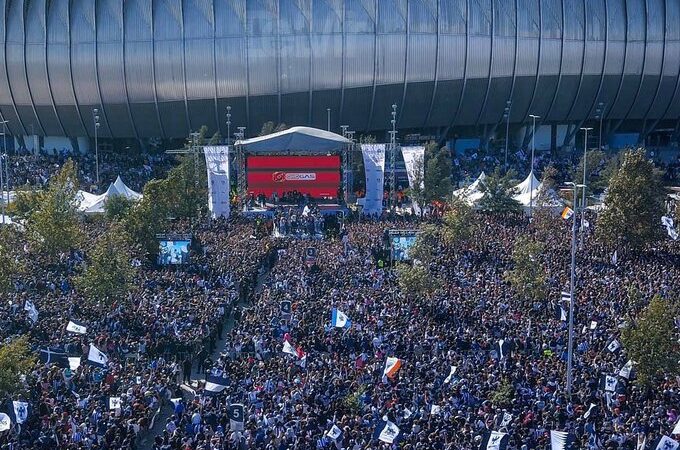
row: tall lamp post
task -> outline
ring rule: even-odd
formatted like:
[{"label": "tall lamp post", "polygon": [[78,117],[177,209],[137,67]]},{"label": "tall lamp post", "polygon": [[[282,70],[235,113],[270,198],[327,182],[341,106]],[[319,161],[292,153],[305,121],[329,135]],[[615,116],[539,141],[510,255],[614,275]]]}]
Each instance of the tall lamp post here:
[{"label": "tall lamp post", "polygon": [[390,208],[393,213],[396,209],[396,133],[396,126],[397,104],[392,104],[391,121],[392,129],[390,132],[390,141],[391,145],[390,160]]},{"label": "tall lamp post", "polygon": [[329,108],[327,108],[327,131],[330,131],[331,127],[331,109]]},{"label": "tall lamp post", "polygon": [[530,217],[533,217],[533,188],[534,190],[533,181],[534,177],[533,173],[534,167],[535,143],[536,121],[541,116],[531,114],[530,116],[533,120],[532,131],[532,147],[531,158],[530,181],[530,200],[529,213]]},{"label": "tall lamp post", "polygon": [[504,112],[504,118],[506,122],[506,132],[505,147],[504,164],[504,168],[507,173],[508,167],[508,159],[509,137],[509,124],[511,109],[512,102],[508,99]]},{"label": "tall lamp post", "polygon": [[231,121],[231,106],[227,106],[227,113],[226,115],[227,119],[226,123],[227,127],[227,146],[231,145],[230,144],[231,135],[230,131]]},{"label": "tall lamp post", "polygon": [[[6,138],[7,132],[7,126],[8,120],[2,120],[0,123],[2,123],[3,147],[2,157],[4,158],[4,167],[5,175],[4,182],[6,194],[6,199],[3,199],[3,224],[4,220],[5,208],[9,206],[10,198],[10,189],[8,169],[9,164],[7,150],[7,142]],[[0,178],[2,178],[2,165],[0,165]],[[2,184],[0,181],[0,195],[2,195]]]},{"label": "tall lamp post", "polygon": [[598,149],[602,151],[602,140],[603,122],[604,108],[605,104],[603,102],[599,102],[596,111],[596,117],[599,121],[599,130]]},{"label": "tall lamp post", "polygon": [[580,244],[581,248],[583,247],[585,230],[585,220],[586,206],[587,198],[585,189],[586,183],[587,159],[587,148],[588,132],[592,130],[592,127],[583,127],[580,129],[584,131],[584,143],[583,166],[583,179],[582,183],[583,187],[582,208],[581,215],[581,223]]},{"label": "tall lamp post", "polygon": [[100,126],[99,117],[97,108],[94,108],[93,111],[94,133],[95,141],[95,147],[96,169],[96,179],[97,187],[99,187],[100,181],[99,169],[98,146],[98,130]]},{"label": "tall lamp post", "polygon": [[571,396],[573,380],[572,374],[573,358],[573,339],[574,317],[574,305],[575,301],[574,297],[575,285],[576,255],[576,225],[578,205],[578,189],[585,186],[576,184],[569,182],[565,184],[572,186],[573,196],[574,201],[573,204],[575,210],[573,214],[571,252],[570,290],[569,313],[568,344],[567,378],[566,383],[567,394]]}]

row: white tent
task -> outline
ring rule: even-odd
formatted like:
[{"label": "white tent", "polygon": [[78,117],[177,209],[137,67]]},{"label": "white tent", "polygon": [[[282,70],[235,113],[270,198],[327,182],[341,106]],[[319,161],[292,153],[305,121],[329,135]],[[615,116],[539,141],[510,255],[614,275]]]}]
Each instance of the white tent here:
[{"label": "white tent", "polygon": [[237,141],[234,145],[240,145],[248,152],[252,153],[278,151],[298,151],[302,150],[329,151],[341,149],[344,146],[352,142],[340,135],[324,130],[307,127],[300,127],[298,126],[279,132],[250,139]]},{"label": "white tent", "polygon": [[543,184],[539,182],[532,171],[526,179],[517,185],[515,187],[515,194],[513,198],[525,207],[529,207],[533,202],[533,206],[548,207],[554,207],[561,206],[562,203],[556,193],[552,189],[542,195],[541,189],[542,191]]},{"label": "white tent", "polygon": [[459,189],[454,191],[453,195],[463,200],[469,204],[472,205],[479,201],[484,195],[484,193],[482,190],[482,185],[486,176],[483,171],[476,180],[467,187]]},{"label": "white tent", "polygon": [[0,226],[5,225],[11,225],[15,226],[18,230],[23,231],[24,231],[24,226],[20,223],[14,220],[9,216],[0,214]]},{"label": "white tent", "polygon": [[111,197],[117,195],[122,196],[133,201],[137,201],[142,198],[142,194],[138,193],[127,187],[119,176],[118,176],[115,182],[111,184],[105,193],[100,195],[93,194],[83,191],[78,191],[77,196],[77,201],[79,201],[79,211],[88,214],[103,213],[107,200]]}]

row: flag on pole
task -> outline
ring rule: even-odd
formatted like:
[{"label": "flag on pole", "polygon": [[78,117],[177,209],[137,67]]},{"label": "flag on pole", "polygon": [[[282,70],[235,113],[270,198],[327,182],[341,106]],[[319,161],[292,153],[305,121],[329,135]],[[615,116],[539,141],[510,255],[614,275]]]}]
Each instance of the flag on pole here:
[{"label": "flag on pole", "polygon": [[335,441],[336,441],[340,438],[342,434],[342,430],[334,424],[333,424],[330,430],[326,432],[326,436]]},{"label": "flag on pole", "polygon": [[568,291],[561,291],[561,298],[562,302],[570,302],[571,300],[571,293]]},{"label": "flag on pole", "polygon": [[24,306],[24,310],[27,311],[29,317],[33,323],[37,322],[39,314],[33,302],[27,299]]},{"label": "flag on pole", "polygon": [[561,214],[561,216],[564,220],[568,220],[569,219],[573,216],[574,212],[569,206],[565,207]]},{"label": "flag on pole", "polygon": [[88,356],[88,362],[96,366],[104,368],[108,362],[108,357],[102,352],[98,349],[92,344],[90,344]]},{"label": "flag on pole", "polygon": [[66,331],[67,331],[78,334],[86,334],[87,330],[87,329],[83,324],[73,320],[69,320],[68,325],[67,323]]},{"label": "flag on pole", "polygon": [[573,436],[569,432],[550,430],[551,450],[564,450],[571,449],[575,441]]},{"label": "flag on pole", "polygon": [[656,447],[654,448],[657,450],[677,450],[680,445],[680,443],[677,441],[671,438],[666,436],[662,436],[659,441]]},{"label": "flag on pole", "polygon": [[0,413],[0,432],[5,431],[10,429],[11,425],[11,421],[10,417],[6,414],[4,413]]},{"label": "flag on pole", "polygon": [[122,402],[120,397],[109,397],[109,410],[112,410],[121,409],[122,405]]},{"label": "flag on pole", "polygon": [[620,370],[618,374],[620,376],[627,379],[630,379],[632,370],[633,368],[633,362],[632,360],[628,360],[628,361]]},{"label": "flag on pole", "polygon": [[22,401],[13,401],[13,411],[16,424],[22,424],[27,420],[29,413],[29,403]]},{"label": "flag on pole", "polygon": [[509,356],[511,352],[512,348],[511,343],[503,339],[500,339],[496,345],[494,346],[495,350],[499,356],[500,361],[504,358]]},{"label": "flag on pole", "polygon": [[228,410],[228,415],[230,422],[230,430],[240,431],[244,430],[244,404],[230,404]]},{"label": "flag on pole", "polygon": [[351,321],[348,316],[336,308],[333,308],[332,311],[331,324],[333,327],[346,328],[351,328]]},{"label": "flag on pole", "polygon": [[602,374],[600,380],[600,389],[606,392],[615,392],[618,384],[618,380],[616,377],[606,374]]},{"label": "flag on pole", "polygon": [[619,342],[617,342],[619,341],[615,339],[607,345],[607,349],[611,352],[615,352],[617,350],[621,347]]},{"label": "flag on pole", "polygon": [[393,378],[402,365],[402,361],[398,358],[394,357],[388,357],[386,360],[386,364],[383,372],[383,376],[386,376],[390,378]]},{"label": "flag on pole", "polygon": [[500,428],[503,428],[508,426],[511,422],[513,418],[512,414],[508,413],[509,412],[504,412],[502,420],[500,424]]},{"label": "flag on pole", "polygon": [[457,367],[455,366],[451,366],[449,375],[448,375],[444,381],[445,384],[447,384],[451,382],[457,369]]},{"label": "flag on pole", "polygon": [[64,350],[60,348],[48,348],[40,349],[39,359],[42,363],[47,364],[53,364],[61,368],[68,368],[69,366],[68,356]]},{"label": "flag on pole", "polygon": [[222,376],[215,375],[213,374],[209,374],[206,380],[205,384],[205,388],[206,394],[210,395],[214,395],[219,393],[223,391],[227,387],[228,383],[228,379]]},{"label": "flag on pole", "polygon": [[507,433],[505,433],[494,431],[492,431],[485,434],[480,444],[479,450],[505,450],[508,444],[509,436]]},{"label": "flag on pole", "polygon": [[378,423],[378,425],[374,431],[373,438],[389,444],[397,443],[400,438],[400,430],[397,425],[383,417],[382,421]]},{"label": "flag on pole", "polygon": [[295,348],[291,345],[289,341],[285,340],[287,341],[284,341],[283,350],[282,349],[283,352],[292,356],[297,357],[298,355]]}]

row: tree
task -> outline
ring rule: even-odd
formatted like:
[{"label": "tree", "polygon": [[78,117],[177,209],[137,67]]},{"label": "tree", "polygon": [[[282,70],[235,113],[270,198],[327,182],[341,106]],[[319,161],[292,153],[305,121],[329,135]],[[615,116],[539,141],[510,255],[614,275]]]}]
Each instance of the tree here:
[{"label": "tree", "polygon": [[[607,187],[608,178],[601,175],[607,165],[608,159],[605,153],[599,149],[586,152],[585,162],[586,161],[586,188],[588,195],[600,193]],[[579,159],[579,163],[572,173],[572,181],[578,184],[583,184],[583,169],[584,159],[583,156]]]},{"label": "tree", "polygon": [[420,206],[422,216],[422,209],[426,202],[424,174],[424,158],[419,157],[414,160],[413,175],[413,185],[408,189],[408,194],[414,202]]},{"label": "tree", "polygon": [[396,265],[396,270],[398,277],[398,282],[402,290],[408,295],[413,297],[423,295],[428,295],[434,292],[439,286],[438,280],[432,277],[426,267],[422,264],[413,264],[413,266],[404,263],[400,263]]},{"label": "tree", "polygon": [[158,242],[156,238],[156,234],[167,231],[166,230],[171,212],[171,198],[166,194],[167,184],[164,180],[152,180],[145,184],[143,191],[143,197],[134,208],[129,211],[122,224],[126,231],[128,236],[132,237],[137,245],[146,252],[152,254],[158,251]]},{"label": "tree", "polygon": [[20,248],[20,244],[18,241],[16,231],[11,227],[5,227],[0,228],[0,294],[6,293],[7,291],[11,289],[13,279],[18,273],[20,267],[15,258],[12,252],[12,249]]},{"label": "tree", "polygon": [[521,209],[521,204],[512,198],[515,193],[513,182],[514,172],[509,170],[506,174],[502,174],[498,166],[493,173],[485,178],[484,182],[480,186],[484,195],[479,203],[479,208],[485,211],[500,213],[511,212],[519,212]]},{"label": "tree", "polygon": [[210,145],[217,145],[221,143],[222,139],[222,137],[220,132],[219,130],[215,132],[211,138],[208,143]]},{"label": "tree", "polygon": [[409,250],[409,257],[415,261],[416,260],[427,265],[433,260],[436,248],[439,246],[440,234],[439,230],[436,226],[428,224],[423,227],[419,232],[414,243]]},{"label": "tree", "polygon": [[36,248],[50,256],[53,256],[77,247],[82,237],[80,230],[75,199],[78,188],[77,173],[74,162],[69,159],[57,174],[50,179],[49,187],[41,197],[36,210],[28,216],[27,229],[29,237]]},{"label": "tree", "polygon": [[44,191],[33,189],[23,189],[18,191],[17,189],[15,199],[8,206],[8,210],[7,214],[18,219],[23,220],[28,219],[31,214],[36,210],[42,201],[44,196]]},{"label": "tree", "polygon": [[502,408],[511,406],[512,402],[515,397],[516,391],[514,387],[510,381],[505,377],[496,390],[492,393],[491,397],[491,401],[495,407]]},{"label": "tree", "polygon": [[621,166],[611,178],[607,195],[605,201],[605,210],[601,213],[598,223],[597,232],[604,241],[610,245],[623,244],[638,249],[660,237],[662,231],[659,221],[664,212],[662,192],[660,178],[652,162],[646,159],[644,149],[630,150],[624,155]]},{"label": "tree", "polygon": [[541,258],[544,251],[544,247],[542,243],[533,240],[527,237],[520,237],[515,243],[512,258],[514,266],[508,273],[507,278],[519,296],[526,300],[537,301],[545,299],[547,291],[547,279]]},{"label": "tree", "polygon": [[622,331],[621,339],[626,353],[635,363],[638,381],[645,386],[649,386],[657,379],[664,376],[672,378],[680,373],[680,367],[677,362],[680,358],[680,347],[674,322],[678,309],[677,303],[665,300],[656,295],[638,319]]},{"label": "tree", "polygon": [[133,206],[136,203],[122,195],[114,195],[108,198],[104,206],[105,215],[107,219],[111,221],[118,220],[122,220]]},{"label": "tree", "polygon": [[12,395],[17,392],[21,385],[20,380],[20,375],[28,375],[35,365],[36,361],[30,350],[27,337],[22,336],[0,347],[0,398],[4,398]]},{"label": "tree", "polygon": [[275,126],[274,122],[268,121],[263,124],[260,132],[259,136],[264,136],[285,130],[289,127],[285,123],[281,123]]},{"label": "tree", "polygon": [[448,200],[452,191],[451,176],[451,158],[448,149],[444,147],[439,148],[435,142],[431,142],[426,147],[425,152],[424,171],[425,199],[428,201],[444,201]]},{"label": "tree", "polygon": [[442,235],[447,245],[458,245],[467,242],[473,234],[472,225],[474,213],[470,205],[460,198],[454,198],[449,209],[444,213],[443,220]]},{"label": "tree", "polygon": [[129,291],[134,274],[134,269],[130,264],[131,246],[129,239],[120,225],[115,224],[98,239],[92,251],[88,256],[85,270],[76,280],[76,286],[91,300],[109,300],[125,297]]}]

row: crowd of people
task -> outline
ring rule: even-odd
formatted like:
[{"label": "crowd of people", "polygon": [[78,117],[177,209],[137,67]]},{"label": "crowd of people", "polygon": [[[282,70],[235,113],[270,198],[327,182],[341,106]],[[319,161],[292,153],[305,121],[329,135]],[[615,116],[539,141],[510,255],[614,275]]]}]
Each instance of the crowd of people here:
[{"label": "crowd of people", "polygon": [[[388,229],[442,228],[441,216],[360,218],[351,216],[334,227],[317,210],[289,209],[280,212],[268,225],[241,217],[197,223],[177,222],[170,231],[193,236],[187,264],[161,267],[149,261],[137,268],[131,293],[126,298],[87,300],[73,282],[88,258],[87,249],[76,249],[51,261],[34,251],[20,232],[10,246],[16,260],[27,265],[0,306],[0,338],[5,344],[26,335],[38,362],[21,380],[22,389],[0,401],[0,411],[8,413],[14,424],[0,434],[0,449],[139,449],[141,436],[162,427],[148,447],[157,450],[333,449],[339,450],[400,449],[470,450],[482,448],[491,431],[504,433],[508,450],[550,450],[550,431],[568,432],[576,441],[572,449],[653,450],[661,436],[670,436],[679,417],[680,379],[670,376],[646,390],[635,382],[634,370],[625,370],[630,358],[619,334],[656,294],[667,300],[680,296],[680,249],[675,241],[660,241],[653,249],[637,252],[620,249],[616,259],[592,234],[598,219],[592,215],[577,257],[574,376],[572,394],[565,392],[568,325],[557,313],[562,291],[569,288],[570,224],[557,215],[541,226],[522,215],[473,213],[471,239],[454,243],[439,238],[431,243],[429,259],[422,262],[430,280],[428,289],[417,294],[405,289],[389,260],[383,237]],[[513,268],[512,253],[519,238],[536,236],[548,251],[538,256],[547,276],[546,299],[531,300],[508,283],[507,272]],[[27,420],[17,423],[13,401],[28,404]],[[89,237],[101,234],[104,222],[93,220],[84,229]],[[38,183],[51,169],[22,169]],[[602,388],[603,374],[616,380],[616,389]],[[93,348],[104,355],[103,363],[91,360]],[[200,382],[191,374],[199,367]]]}]

